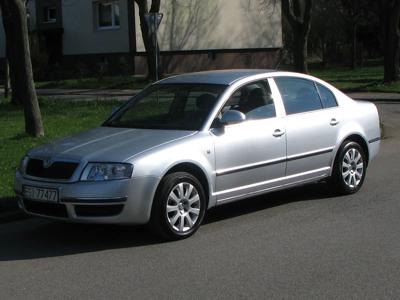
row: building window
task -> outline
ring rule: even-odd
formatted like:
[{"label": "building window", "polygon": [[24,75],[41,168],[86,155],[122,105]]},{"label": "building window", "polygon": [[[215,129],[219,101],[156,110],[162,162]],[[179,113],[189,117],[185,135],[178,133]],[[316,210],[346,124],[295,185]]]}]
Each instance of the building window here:
[{"label": "building window", "polygon": [[100,2],[96,2],[95,5],[97,17],[97,28],[100,29],[106,29],[119,28],[120,24],[120,16],[119,1],[102,1]]},{"label": "building window", "polygon": [[44,18],[45,22],[49,23],[53,23],[57,21],[57,11],[56,7],[45,7],[44,10]]}]

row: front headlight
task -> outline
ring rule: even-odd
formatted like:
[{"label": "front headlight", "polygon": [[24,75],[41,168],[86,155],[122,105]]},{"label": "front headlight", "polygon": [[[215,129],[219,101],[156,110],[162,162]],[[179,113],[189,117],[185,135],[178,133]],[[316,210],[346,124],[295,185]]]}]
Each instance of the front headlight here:
[{"label": "front headlight", "polygon": [[29,158],[28,156],[24,156],[26,157],[22,158],[18,167],[18,170],[20,174],[24,174],[26,169],[26,168]]},{"label": "front headlight", "polygon": [[126,179],[131,177],[133,169],[133,165],[125,163],[88,163],[83,172],[81,178],[82,181],[100,181],[122,179]]}]

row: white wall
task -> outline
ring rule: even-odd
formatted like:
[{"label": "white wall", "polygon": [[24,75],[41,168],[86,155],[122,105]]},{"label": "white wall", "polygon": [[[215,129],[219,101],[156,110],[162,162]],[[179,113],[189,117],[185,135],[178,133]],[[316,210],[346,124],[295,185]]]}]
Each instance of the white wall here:
[{"label": "white wall", "polygon": [[[162,1],[160,12],[165,14],[159,29],[159,37],[160,49],[165,51],[172,50],[193,50],[216,49],[238,49],[261,48],[277,48],[282,46],[281,6],[279,0],[275,5],[262,5],[259,0],[169,0]],[[145,51],[141,34],[137,6],[135,6],[136,35],[137,51]]]},{"label": "white wall", "polygon": [[119,0],[120,10],[120,28],[107,30],[98,30],[95,25],[95,16],[93,6],[94,1],[90,0],[64,0],[62,5],[64,34],[63,35],[63,49],[64,55],[90,54],[113,53],[125,53],[129,52],[129,34],[128,29],[127,2],[132,0]]},{"label": "white wall", "polygon": [[[277,48],[282,46],[281,12],[279,0],[276,6],[260,6],[260,0],[169,0],[162,1],[161,11],[164,15],[159,31],[159,41],[161,50],[190,50],[223,49]],[[94,0],[63,0],[63,51],[65,55],[114,53],[129,53],[129,39],[127,7],[127,2],[132,0],[119,0],[120,8],[120,29],[98,30],[95,25],[95,17],[93,7]],[[143,41],[141,35],[138,9],[135,3],[135,13],[136,43],[138,51],[144,51]],[[5,57],[3,26],[0,24],[0,57]],[[32,17],[36,15],[34,11],[34,1],[30,1]]]}]

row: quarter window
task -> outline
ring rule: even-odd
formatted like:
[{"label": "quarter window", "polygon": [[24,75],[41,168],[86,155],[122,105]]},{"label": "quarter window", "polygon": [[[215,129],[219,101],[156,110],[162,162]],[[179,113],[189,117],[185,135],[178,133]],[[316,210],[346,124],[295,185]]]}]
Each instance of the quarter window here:
[{"label": "quarter window", "polygon": [[120,16],[119,1],[100,1],[102,2],[97,2],[95,3],[96,7],[97,21],[97,27],[98,29],[102,29],[119,28],[120,24]]},{"label": "quarter window", "polygon": [[316,83],[317,88],[324,108],[329,108],[338,106],[336,99],[334,95],[329,89],[324,86],[320,84]]},{"label": "quarter window", "polygon": [[283,77],[276,77],[275,81],[281,94],[286,112],[289,116],[291,114],[307,112],[322,109],[322,105],[316,88],[314,82],[304,79],[299,78]]},{"label": "quarter window", "polygon": [[235,92],[232,95],[223,108],[222,113],[228,110],[236,110],[240,111],[246,115],[246,119],[260,119],[271,118],[276,116],[275,106],[272,98],[270,88],[267,81],[259,81],[244,86],[240,88]]}]

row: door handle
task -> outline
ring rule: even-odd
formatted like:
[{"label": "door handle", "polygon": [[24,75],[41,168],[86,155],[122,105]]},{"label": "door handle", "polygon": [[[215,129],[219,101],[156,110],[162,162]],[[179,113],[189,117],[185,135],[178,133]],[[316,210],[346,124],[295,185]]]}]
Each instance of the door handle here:
[{"label": "door handle", "polygon": [[279,137],[285,134],[285,131],[280,129],[276,129],[276,131],[275,129],[272,135],[275,137]]},{"label": "door handle", "polygon": [[331,127],[332,126],[337,126],[335,125],[339,124],[339,122],[336,118],[332,118],[330,122]]}]

